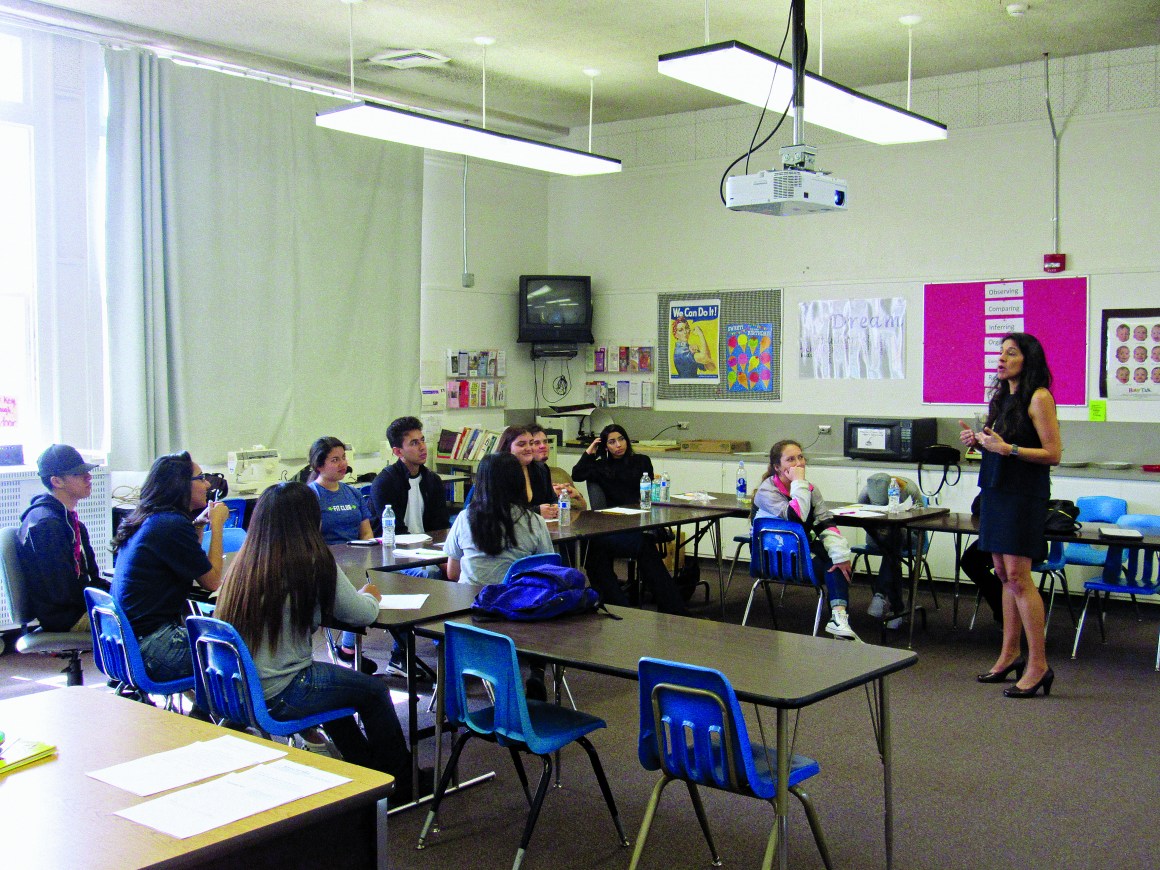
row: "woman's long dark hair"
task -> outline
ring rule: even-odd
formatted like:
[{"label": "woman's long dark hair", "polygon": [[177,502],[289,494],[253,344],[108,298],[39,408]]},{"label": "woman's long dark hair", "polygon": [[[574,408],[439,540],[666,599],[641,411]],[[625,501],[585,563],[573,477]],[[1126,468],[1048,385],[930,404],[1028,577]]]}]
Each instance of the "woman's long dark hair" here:
[{"label": "woman's long dark hair", "polygon": [[333,611],[337,573],[336,561],[320,533],[321,513],[319,500],[307,485],[297,482],[283,482],[268,488],[257,501],[244,543],[227,570],[219,595],[216,616],[234,625],[252,651],[266,638],[271,649],[275,649],[280,638],[285,604],[289,599],[292,627],[309,634],[316,605],[327,616]]},{"label": "woman's long dark hair", "polygon": [[1002,341],[1012,340],[1023,354],[1023,366],[1019,376],[1017,389],[1013,394],[1007,385],[996,376],[991,386],[991,397],[988,408],[987,425],[995,432],[1006,437],[1013,436],[1029,424],[1029,405],[1034,394],[1039,388],[1051,389],[1052,377],[1043,347],[1037,338],[1031,334],[1015,332],[1004,336]]},{"label": "woman's long dark hair", "polygon": [[315,441],[311,446],[308,455],[308,461],[310,469],[306,482],[311,482],[318,478],[320,470],[332,450],[340,447],[345,449],[345,442],[340,438],[333,436],[323,436]]},{"label": "woman's long dark hair", "polygon": [[188,452],[163,455],[155,460],[141,489],[138,505],[134,510],[119,526],[113,542],[114,551],[121,548],[150,516],[166,512],[176,512],[186,515],[190,512],[192,490],[193,462]]},{"label": "woman's long dark hair", "polygon": [[496,452],[486,456],[479,462],[471,501],[467,508],[468,524],[475,547],[490,555],[497,555],[516,542],[515,526],[529,513],[523,467],[515,456],[509,452]]},{"label": "woman's long dark hair", "polygon": [[788,446],[796,446],[801,450],[801,444],[795,440],[791,439],[784,439],[777,442],[771,447],[768,466],[761,480],[762,483],[770,477],[775,475],[779,464],[785,451]]},{"label": "woman's long dark hair", "polygon": [[510,453],[512,444],[516,439],[522,435],[531,435],[531,430],[528,426],[515,425],[506,427],[503,431],[495,449],[495,453]]},{"label": "woman's long dark hair", "polygon": [[[622,461],[626,460],[633,455],[633,451],[632,442],[623,426],[613,423],[604,427],[600,433],[601,449],[605,460]],[[624,454],[620,457],[614,460],[612,456],[607,452],[607,442],[609,435],[614,432],[619,433],[624,439],[627,446]]]}]

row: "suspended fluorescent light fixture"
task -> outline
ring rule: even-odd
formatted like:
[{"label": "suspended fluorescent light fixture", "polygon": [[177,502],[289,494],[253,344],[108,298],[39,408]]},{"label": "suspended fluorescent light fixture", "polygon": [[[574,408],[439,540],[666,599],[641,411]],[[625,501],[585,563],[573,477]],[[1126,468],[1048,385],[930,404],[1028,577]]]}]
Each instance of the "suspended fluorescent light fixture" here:
[{"label": "suspended fluorescent light fixture", "polygon": [[[791,64],[734,40],[661,55],[658,60],[658,70],[662,74],[755,106],[779,109],[789,103],[793,90],[793,72]],[[946,139],[948,130],[944,124],[865,95],[806,70],[804,104],[809,110],[808,122],[877,144],[892,144]]]},{"label": "suspended fluorescent light fixture", "polygon": [[457,154],[559,174],[578,176],[612,173],[621,171],[620,160],[484,129],[367,101],[357,101],[349,105],[321,111],[316,114],[316,124],[322,127],[417,147]]}]

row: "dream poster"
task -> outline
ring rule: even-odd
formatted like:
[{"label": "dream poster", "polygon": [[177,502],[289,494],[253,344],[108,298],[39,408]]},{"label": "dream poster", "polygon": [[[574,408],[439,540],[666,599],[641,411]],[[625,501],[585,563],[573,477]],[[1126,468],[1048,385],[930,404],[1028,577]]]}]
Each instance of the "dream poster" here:
[{"label": "dream poster", "polygon": [[671,302],[669,308],[669,320],[671,340],[669,344],[669,383],[717,384],[720,380],[718,368],[718,352],[720,336],[720,299]]}]

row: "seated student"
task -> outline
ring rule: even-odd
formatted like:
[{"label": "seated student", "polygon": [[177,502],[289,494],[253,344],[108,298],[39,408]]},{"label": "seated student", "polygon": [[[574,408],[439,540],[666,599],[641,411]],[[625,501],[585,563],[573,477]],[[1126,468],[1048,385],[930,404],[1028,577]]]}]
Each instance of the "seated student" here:
[{"label": "seated student", "polygon": [[[318,498],[321,510],[321,533],[326,544],[336,544],[354,540],[367,540],[372,539],[371,512],[361,494],[343,481],[349,470],[344,440],[333,436],[324,436],[314,442],[309,451],[308,460],[311,470],[308,485]],[[356,637],[352,632],[343,632],[337,654],[341,660],[350,664],[354,661]],[[378,664],[364,655],[361,668],[368,674],[375,674]]]},{"label": "seated student", "polygon": [[[893,630],[901,628],[905,624],[902,579],[898,562],[892,559],[881,558],[877,576],[872,579],[873,596],[867,610],[869,616],[878,619],[887,618],[886,627]],[[918,485],[907,477],[882,473],[876,473],[869,476],[857,500],[861,504],[888,505],[888,489],[892,477],[898,480],[900,487],[900,502],[911,499],[914,504],[921,506],[924,499]],[[867,537],[873,540],[881,553],[887,550],[888,534],[882,530],[866,529]],[[914,533],[912,539],[917,541],[920,536]]]},{"label": "seated student", "polygon": [[530,427],[513,425],[506,428],[501,435],[494,453],[512,453],[519,461],[525,486],[526,503],[546,519],[554,519],[558,518],[557,493],[552,483],[550,473],[544,464],[536,462],[536,452]]},{"label": "seated student", "polygon": [[[444,486],[438,475],[425,467],[428,455],[421,421],[412,415],[395,419],[387,428],[386,436],[397,462],[383,468],[372,483],[370,493],[371,509],[375,517],[380,517],[386,505],[391,506],[396,517],[396,534],[420,534],[450,528],[450,519]],[[387,667],[387,671],[406,678],[405,655],[396,637]],[[400,573],[422,577],[443,578],[442,565],[401,569]]]},{"label": "seated student", "polygon": [[379,592],[371,583],[358,591],[338,567],[320,532],[321,514],[319,500],[300,482],[282,482],[267,489],[257,501],[245,541],[230,567],[219,595],[216,615],[236,628],[253,655],[271,716],[277,719],[294,719],[345,707],[356,709],[366,736],[351,716],[323,725],[346,761],[392,774],[397,782],[392,804],[408,803],[412,798],[411,763],[403,733],[386,684],[372,677],[332,664],[313,660],[312,636],[324,614],[351,624],[368,626],[377,618]]},{"label": "seated student", "polygon": [[546,431],[543,427],[534,423],[528,426],[534,449],[535,463],[543,466],[548,469],[552,485],[558,499],[561,489],[567,489],[572,510],[587,510],[588,506],[583,494],[575,487],[572,477],[563,469],[557,466],[548,465],[550,447]]},{"label": "seated student", "polygon": [[[589,543],[586,566],[590,582],[605,603],[628,604],[627,599],[617,580],[614,569],[614,558],[619,557],[635,558],[642,584],[652,588],[659,612],[687,615],[684,599],[673,578],[665,566],[654,540],[640,531],[595,537]],[[575,481],[590,481],[599,485],[605,494],[608,506],[638,503],[642,474],[654,475],[651,460],[648,456],[635,453],[625,429],[617,424],[611,424],[603,429],[599,437],[590,444],[572,470]]]},{"label": "seated student", "polygon": [[[527,504],[525,473],[520,461],[509,452],[497,452],[485,456],[478,465],[473,496],[466,508],[457,515],[447,538],[445,550],[449,558],[446,568],[448,579],[480,586],[503,582],[509,569],[516,560],[530,555],[554,553],[554,548],[545,520]],[[544,701],[547,697],[544,682],[544,662],[533,659],[525,692],[530,699]]]},{"label": "seated student", "polygon": [[78,502],[91,496],[93,464],[87,463],[76,449],[68,445],[53,444],[38,457],[38,474],[48,492],[35,496],[21,517],[21,526],[17,534],[17,554],[28,585],[31,609],[43,629],[50,632],[84,632],[90,629],[83,592],[86,586],[107,587],[101,579],[87,529],[77,514]]},{"label": "seated student", "polygon": [[837,637],[856,638],[855,632],[850,628],[847,611],[851,565],[851,551],[848,543],[833,524],[833,517],[819,489],[806,481],[806,459],[798,442],[787,439],[775,443],[771,449],[768,467],[754,496],[755,519],[774,518],[802,523],[811,542],[815,575],[823,577],[829,597],[831,617],[825,628],[827,633]]},{"label": "seated student", "polygon": [[[121,523],[114,538],[114,578],[111,593],[124,612],[139,642],[145,669],[150,678],[161,683],[192,675],[192,660],[183,617],[188,614],[187,597],[194,582],[210,592],[219,588],[222,571],[222,530],[230,512],[224,503],[208,501],[209,485],[204,474],[187,452],[160,456],[152,466],[142,487],[137,508]],[[207,524],[212,534],[208,553],[203,551],[201,542]]]}]

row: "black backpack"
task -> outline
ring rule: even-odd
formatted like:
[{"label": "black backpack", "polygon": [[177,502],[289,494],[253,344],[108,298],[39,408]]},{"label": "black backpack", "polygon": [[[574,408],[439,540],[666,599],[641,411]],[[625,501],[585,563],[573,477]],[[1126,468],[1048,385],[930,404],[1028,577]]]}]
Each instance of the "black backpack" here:
[{"label": "black backpack", "polygon": [[1047,516],[1044,528],[1045,534],[1064,535],[1073,534],[1079,530],[1081,526],[1077,520],[1079,513],[1079,509],[1073,501],[1059,499],[1061,500],[1050,500],[1047,505]]}]

